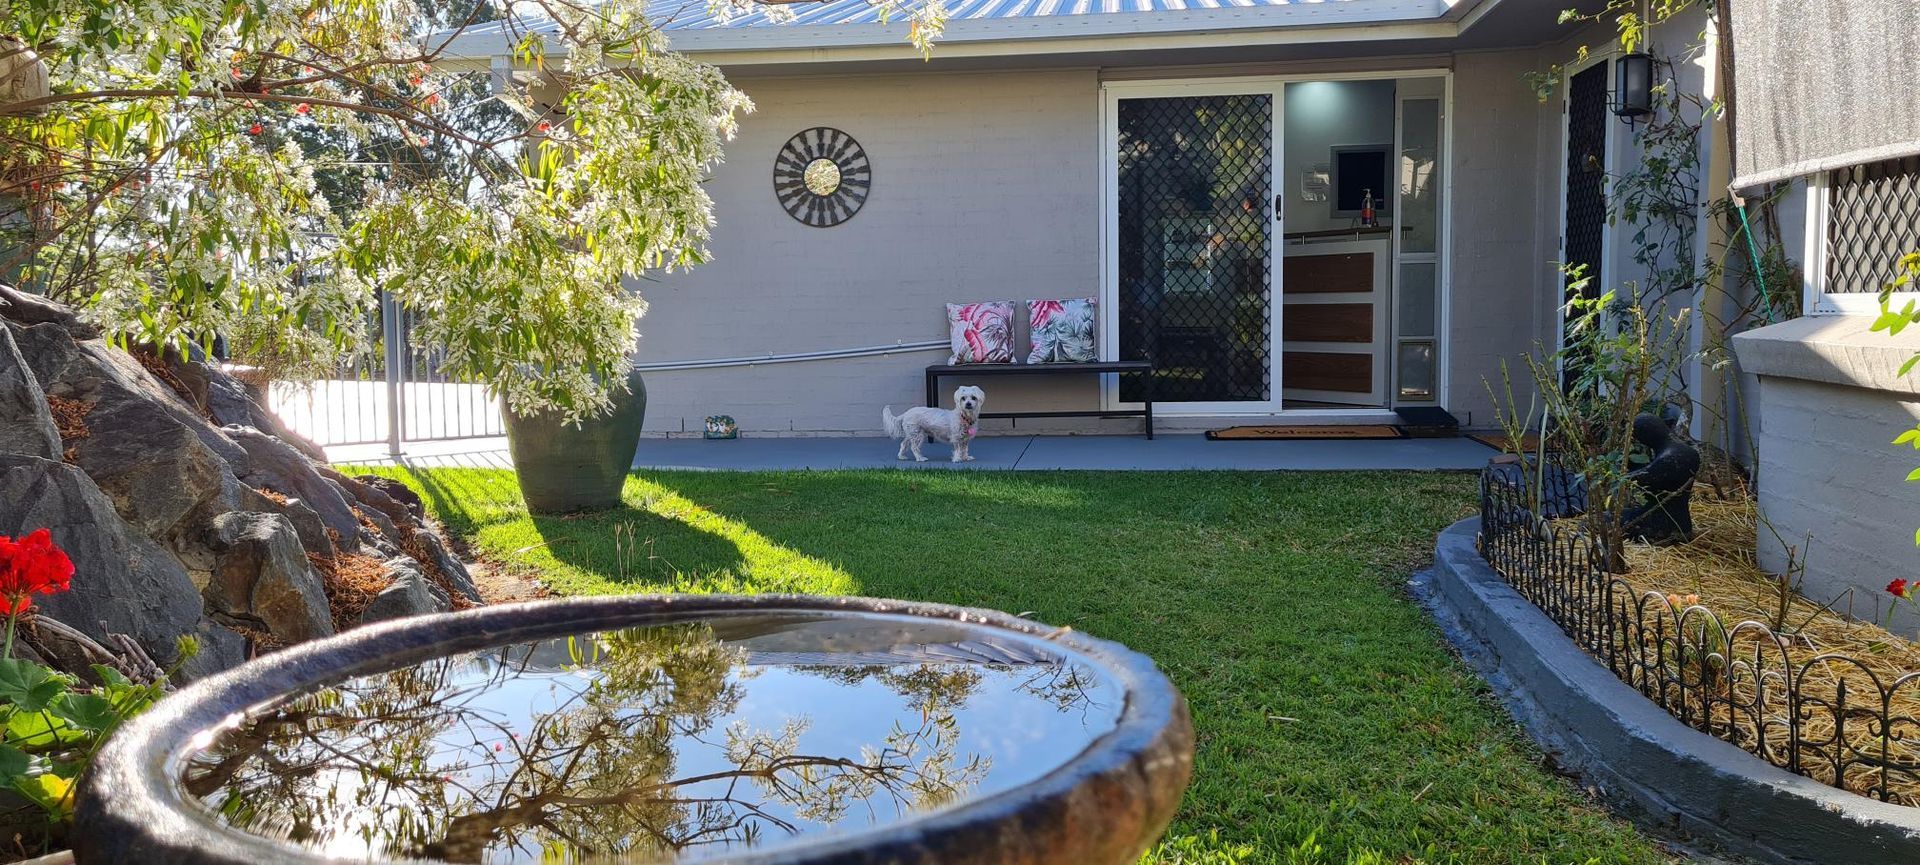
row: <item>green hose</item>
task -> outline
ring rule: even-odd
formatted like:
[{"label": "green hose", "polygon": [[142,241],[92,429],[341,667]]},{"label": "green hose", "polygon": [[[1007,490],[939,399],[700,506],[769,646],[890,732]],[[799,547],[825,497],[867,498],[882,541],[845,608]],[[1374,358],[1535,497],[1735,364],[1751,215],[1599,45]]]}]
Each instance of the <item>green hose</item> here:
[{"label": "green hose", "polygon": [[1760,285],[1763,296],[1763,305],[1767,324],[1775,324],[1773,301],[1766,281],[1765,272],[1745,208],[1744,203],[1736,205],[1745,239],[1752,264],[1754,274]]}]

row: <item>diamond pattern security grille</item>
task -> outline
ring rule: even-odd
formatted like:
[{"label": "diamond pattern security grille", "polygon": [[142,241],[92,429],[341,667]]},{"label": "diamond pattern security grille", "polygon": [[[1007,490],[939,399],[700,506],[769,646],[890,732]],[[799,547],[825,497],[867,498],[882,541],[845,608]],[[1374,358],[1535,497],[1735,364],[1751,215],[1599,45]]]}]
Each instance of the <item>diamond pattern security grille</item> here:
[{"label": "diamond pattern security grille", "polygon": [[1852,167],[1831,173],[1828,206],[1828,248],[1825,293],[1833,294],[1876,293],[1897,276],[1897,260],[1905,254],[1920,251],[1920,157],[1909,157]]},{"label": "diamond pattern security grille", "polygon": [[[1118,121],[1118,210],[1119,342],[1121,359],[1156,362],[1156,400],[1173,402],[1268,401],[1274,386],[1271,375],[1271,288],[1268,262],[1272,247],[1272,97],[1239,95],[1129,99],[1120,101]],[[1121,383],[1122,400],[1140,400],[1140,384],[1127,376]]]},{"label": "diamond pattern security grille", "polygon": [[[1608,64],[1602,62],[1572,76],[1568,87],[1565,209],[1564,214],[1564,266],[1583,267],[1587,281],[1578,294],[1588,299],[1600,297],[1602,289],[1602,248],[1607,216],[1605,185]],[[1567,299],[1575,297],[1575,280],[1568,276],[1566,287]]]}]

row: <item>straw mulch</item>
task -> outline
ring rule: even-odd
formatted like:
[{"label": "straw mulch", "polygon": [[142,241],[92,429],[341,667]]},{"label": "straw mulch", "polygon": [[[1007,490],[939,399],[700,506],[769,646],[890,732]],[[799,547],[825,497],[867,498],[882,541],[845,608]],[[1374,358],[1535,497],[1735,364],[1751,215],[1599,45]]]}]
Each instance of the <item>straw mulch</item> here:
[{"label": "straw mulch", "polygon": [[[1743,494],[1723,497],[1697,494],[1692,507],[1697,536],[1689,543],[1666,547],[1630,543],[1625,554],[1630,571],[1622,576],[1640,597],[1624,600],[1630,622],[1637,603],[1640,626],[1615,635],[1615,650],[1632,661],[1620,674],[1683,720],[1774,762],[1849,791],[1906,805],[1920,805],[1920,701],[1920,680],[1899,681],[1920,669],[1920,647],[1906,634],[1892,634],[1867,619],[1884,613],[1891,596],[1848,596],[1810,600],[1759,567],[1755,552],[1759,525],[1753,501]],[[1797,740],[1789,722],[1788,680],[1793,680],[1802,698]],[[1890,726],[1882,720],[1881,695],[1890,689],[1887,714]],[[1709,611],[1722,625],[1710,625]]]}]

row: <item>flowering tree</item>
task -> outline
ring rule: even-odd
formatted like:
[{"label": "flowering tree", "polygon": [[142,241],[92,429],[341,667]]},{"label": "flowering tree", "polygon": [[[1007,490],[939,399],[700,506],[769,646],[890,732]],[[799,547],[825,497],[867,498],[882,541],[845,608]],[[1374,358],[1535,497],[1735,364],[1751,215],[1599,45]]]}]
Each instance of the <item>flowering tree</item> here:
[{"label": "flowering tree", "polygon": [[[321,372],[366,345],[376,294],[384,290],[412,315],[418,343],[439,351],[445,370],[491,384],[517,412],[554,411],[573,419],[606,409],[610,388],[624,379],[642,301],[621,278],[703,262],[712,204],[700,184],[750,103],[713,68],[670,52],[635,0],[0,0],[0,273],[70,305],[116,340],[179,348],[223,340],[230,353],[288,376]],[[445,50],[455,36],[489,20],[503,20],[521,75],[490,81],[488,69],[454,63]],[[904,10],[923,49],[945,18],[939,0],[880,0]],[[752,0],[720,0],[724,11],[747,7]]]}]

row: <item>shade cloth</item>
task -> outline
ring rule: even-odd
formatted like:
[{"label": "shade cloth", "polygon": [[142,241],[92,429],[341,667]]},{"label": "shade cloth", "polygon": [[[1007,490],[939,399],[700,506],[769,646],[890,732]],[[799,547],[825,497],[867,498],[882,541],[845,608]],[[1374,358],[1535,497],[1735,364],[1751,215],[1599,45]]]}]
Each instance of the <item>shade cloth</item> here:
[{"label": "shade cloth", "polygon": [[1734,187],[1743,188],[1840,167],[1920,153],[1920,4],[1920,0],[1730,0],[1736,101]]}]

